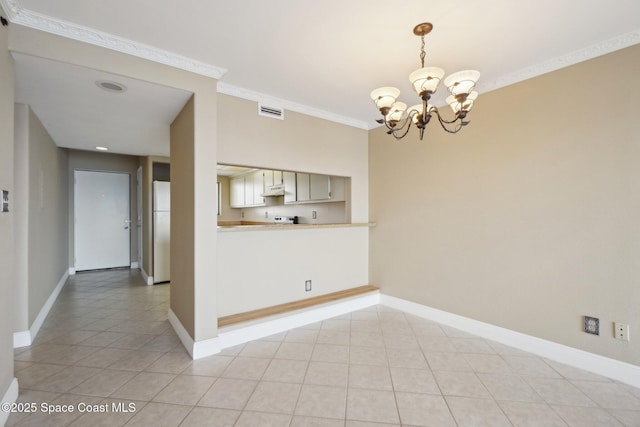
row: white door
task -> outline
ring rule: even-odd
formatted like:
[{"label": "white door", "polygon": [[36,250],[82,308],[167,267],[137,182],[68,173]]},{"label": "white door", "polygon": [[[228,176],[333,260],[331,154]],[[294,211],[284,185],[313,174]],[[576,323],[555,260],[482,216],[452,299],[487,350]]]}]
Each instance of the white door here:
[{"label": "white door", "polygon": [[119,173],[76,170],[74,175],[75,181],[74,189],[75,239],[75,267],[77,271],[130,266],[130,234],[131,230],[130,211],[130,178],[128,173]]}]

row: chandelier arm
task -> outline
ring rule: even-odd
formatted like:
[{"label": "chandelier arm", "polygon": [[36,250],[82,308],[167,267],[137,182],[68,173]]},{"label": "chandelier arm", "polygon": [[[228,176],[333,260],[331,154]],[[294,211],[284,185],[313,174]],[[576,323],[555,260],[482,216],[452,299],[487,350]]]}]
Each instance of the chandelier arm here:
[{"label": "chandelier arm", "polygon": [[434,107],[430,110],[435,112],[437,116],[439,121],[442,123],[448,124],[452,124],[462,119],[460,117],[460,112],[456,113],[454,119],[448,121],[442,117],[437,107]]},{"label": "chandelier arm", "polygon": [[[387,120],[386,121],[386,117],[383,117],[383,121],[378,123],[383,123],[388,130],[391,131],[395,132],[395,131],[404,129],[407,124],[410,125],[407,127],[410,127],[411,122],[410,117],[407,117],[396,124],[395,126],[391,126]],[[398,127],[398,123],[402,124]]]},{"label": "chandelier arm", "polygon": [[[405,124],[406,126],[406,128],[404,132],[401,136],[396,135],[396,133],[394,132],[392,132],[392,136],[398,140],[399,140],[405,137],[409,131],[411,127],[412,122],[411,120],[407,120],[400,129],[404,128]],[[407,124],[408,122],[408,126]]]},{"label": "chandelier arm", "polygon": [[[463,119],[459,117],[459,114],[456,114],[456,118],[451,121],[444,120],[441,116],[437,108],[434,108],[433,111],[435,112],[439,122],[441,126],[446,132],[451,133],[456,133],[460,131],[464,125]],[[450,130],[446,125],[454,124],[457,123],[454,130]]]}]

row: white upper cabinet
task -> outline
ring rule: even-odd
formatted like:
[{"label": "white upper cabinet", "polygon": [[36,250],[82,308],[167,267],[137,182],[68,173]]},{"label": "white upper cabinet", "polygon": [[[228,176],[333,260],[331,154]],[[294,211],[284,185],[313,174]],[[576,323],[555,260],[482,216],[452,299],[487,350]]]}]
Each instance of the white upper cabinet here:
[{"label": "white upper cabinet", "polygon": [[241,207],[245,207],[245,180],[243,175],[238,177],[234,177],[230,179],[230,206],[234,208]]},{"label": "white upper cabinet", "polygon": [[325,175],[309,174],[309,186],[310,200],[315,201],[330,200],[330,191],[329,176]]},{"label": "white upper cabinet", "polygon": [[264,198],[260,196],[264,191],[263,171],[259,170],[243,175],[234,177],[230,179],[230,207],[237,208],[259,206],[265,206]]},{"label": "white upper cabinet", "polygon": [[297,199],[296,194],[296,172],[283,172],[283,180],[285,192],[284,196],[284,200],[285,204],[295,203]]},{"label": "white upper cabinet", "polygon": [[253,207],[266,205],[265,198],[261,196],[269,186],[284,184],[284,203],[288,204],[320,202],[334,202],[346,200],[346,181],[344,177],[330,176],[326,175],[268,170],[254,170],[254,171],[230,178],[230,203],[233,208]]},{"label": "white upper cabinet", "polygon": [[330,176],[330,201],[346,201],[346,181],[344,177]]}]

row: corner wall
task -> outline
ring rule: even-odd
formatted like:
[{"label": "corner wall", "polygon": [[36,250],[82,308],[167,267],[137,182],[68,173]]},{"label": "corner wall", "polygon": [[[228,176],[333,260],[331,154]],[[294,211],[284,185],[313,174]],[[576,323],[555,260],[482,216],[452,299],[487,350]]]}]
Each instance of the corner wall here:
[{"label": "corner wall", "polygon": [[[15,147],[14,158],[16,190],[14,207],[17,215],[15,222],[15,301],[14,332],[22,332],[31,330],[36,319],[60,282],[65,278],[68,270],[68,218],[69,214],[68,199],[68,159],[67,150],[58,148],[31,109],[27,105],[15,104]],[[40,325],[35,325],[35,333]]]},{"label": "corner wall", "polygon": [[[5,213],[0,212],[0,234],[5,249],[0,259],[0,269],[2,276],[0,283],[0,339],[0,400],[5,401],[14,401],[17,396],[17,387],[13,369],[13,334],[15,261],[13,252],[14,242],[14,214],[11,210]],[[0,82],[0,140],[0,190],[9,190],[10,203],[14,195],[14,126],[14,63],[8,50],[8,41],[9,27],[0,26]],[[4,423],[6,413],[0,413],[0,423]],[[4,11],[0,8],[0,14],[5,15]]]},{"label": "corner wall", "polygon": [[[382,293],[640,366],[640,340],[633,338],[633,331],[640,331],[640,271],[637,260],[640,255],[640,172],[640,123],[636,117],[640,87],[632,83],[640,73],[640,46],[635,46],[482,95],[470,115],[471,124],[457,135],[447,134],[432,122],[422,142],[407,137],[400,144],[379,129],[370,132],[369,144],[371,220],[379,224],[371,230],[370,278]],[[630,323],[632,341],[626,342],[613,339],[613,321]],[[600,318],[600,337],[582,333],[583,314]]]}]

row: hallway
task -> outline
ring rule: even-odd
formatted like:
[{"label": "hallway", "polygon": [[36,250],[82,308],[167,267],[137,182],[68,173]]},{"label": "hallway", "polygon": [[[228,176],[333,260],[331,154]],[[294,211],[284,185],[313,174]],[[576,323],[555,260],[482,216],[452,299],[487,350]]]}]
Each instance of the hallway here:
[{"label": "hallway", "polygon": [[[382,306],[373,307],[225,350],[220,354],[192,362],[167,321],[169,285],[145,286],[137,269],[79,273],[68,280],[32,347],[15,349],[15,369],[20,387],[19,402],[35,404],[33,414],[11,414],[7,426],[253,426],[340,426],[345,427],[431,426],[640,426],[640,390],[578,370]],[[42,413],[43,407],[61,412]]]}]

